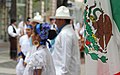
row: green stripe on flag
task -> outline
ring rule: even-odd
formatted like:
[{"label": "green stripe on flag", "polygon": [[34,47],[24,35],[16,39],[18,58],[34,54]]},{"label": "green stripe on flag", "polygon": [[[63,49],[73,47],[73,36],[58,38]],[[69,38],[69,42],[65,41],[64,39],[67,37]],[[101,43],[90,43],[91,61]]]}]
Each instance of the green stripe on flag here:
[{"label": "green stripe on flag", "polygon": [[119,30],[120,33],[120,0],[110,0],[112,13],[113,17],[113,18],[115,21]]},{"label": "green stripe on flag", "polygon": [[84,0],[84,3],[88,2],[86,1],[88,0]]}]

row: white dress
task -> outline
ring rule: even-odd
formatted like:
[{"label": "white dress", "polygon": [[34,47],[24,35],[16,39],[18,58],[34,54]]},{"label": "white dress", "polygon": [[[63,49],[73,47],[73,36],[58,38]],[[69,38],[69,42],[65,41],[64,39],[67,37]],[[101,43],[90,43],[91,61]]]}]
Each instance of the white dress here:
[{"label": "white dress", "polygon": [[23,62],[27,63],[27,65],[30,61],[31,55],[36,52],[36,46],[32,46],[30,50],[29,49],[26,55],[24,62],[22,57],[21,59],[20,57],[20,59],[17,65],[16,66],[16,75],[23,75],[25,67],[23,64]]},{"label": "white dress", "polygon": [[[24,36],[20,37],[19,44],[20,42],[21,50],[26,57],[27,52],[29,52],[31,48],[30,43],[30,38],[28,38],[28,35],[22,35]],[[23,75],[24,71],[24,67],[25,68],[23,64],[24,61],[23,58],[20,58],[20,59],[17,65],[16,66],[16,75]]]},{"label": "white dress", "polygon": [[17,65],[16,66],[16,75],[23,75],[25,67],[24,67],[23,63],[23,59],[21,57]]},{"label": "white dress", "polygon": [[27,65],[26,67],[23,75],[33,75],[33,71],[36,69],[42,69],[42,74],[40,75],[56,75],[55,72],[55,70],[52,58],[51,54],[45,46],[40,46],[35,53],[34,53],[30,56],[30,60]]},{"label": "white dress", "polygon": [[74,29],[73,31],[72,25],[66,25],[61,31],[56,38],[55,41],[53,55],[52,53],[53,58],[56,71],[56,75],[80,75],[80,54],[78,42],[78,39],[76,35]]},{"label": "white dress", "polygon": [[25,35],[22,36],[22,38],[21,36],[19,41],[21,48],[21,50],[26,57],[27,52],[30,51],[31,47],[30,43],[30,39],[27,34]]},{"label": "white dress", "polygon": [[32,54],[36,52],[37,49],[36,46],[32,46],[30,51],[28,51],[26,56],[24,62],[28,64],[30,60]]}]

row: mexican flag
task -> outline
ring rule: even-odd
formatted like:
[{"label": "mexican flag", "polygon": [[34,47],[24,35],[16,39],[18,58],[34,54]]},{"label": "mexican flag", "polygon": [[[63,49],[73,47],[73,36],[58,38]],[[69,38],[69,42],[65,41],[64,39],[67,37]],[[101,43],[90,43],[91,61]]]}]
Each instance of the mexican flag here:
[{"label": "mexican flag", "polygon": [[86,26],[85,29],[85,55],[85,61],[86,75],[120,75],[120,56],[119,52],[120,42],[120,36],[117,24],[114,21],[112,15],[111,9],[110,0],[85,0],[85,4],[84,21]]}]

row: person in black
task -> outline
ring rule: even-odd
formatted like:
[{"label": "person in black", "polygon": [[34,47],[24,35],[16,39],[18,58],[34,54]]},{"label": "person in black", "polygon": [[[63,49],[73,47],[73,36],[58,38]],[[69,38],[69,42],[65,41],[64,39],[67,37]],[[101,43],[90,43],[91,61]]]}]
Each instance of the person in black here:
[{"label": "person in black", "polygon": [[11,19],[11,23],[8,27],[8,31],[10,44],[10,59],[16,60],[17,56],[17,36],[19,35],[18,32],[17,28],[16,27],[16,20],[15,19]]}]

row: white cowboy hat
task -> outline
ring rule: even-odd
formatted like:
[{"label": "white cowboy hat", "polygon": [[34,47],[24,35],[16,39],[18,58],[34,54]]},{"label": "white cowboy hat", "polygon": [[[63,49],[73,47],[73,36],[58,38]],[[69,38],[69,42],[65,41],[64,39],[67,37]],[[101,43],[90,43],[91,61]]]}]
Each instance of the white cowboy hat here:
[{"label": "white cowboy hat", "polygon": [[50,18],[57,19],[72,19],[74,18],[70,16],[70,12],[68,8],[64,6],[60,6],[56,11],[56,12],[55,16],[51,16]]},{"label": "white cowboy hat", "polygon": [[34,22],[43,23],[43,19],[41,15],[39,15],[39,12],[37,12],[35,17],[32,19],[29,20],[32,22]]}]

